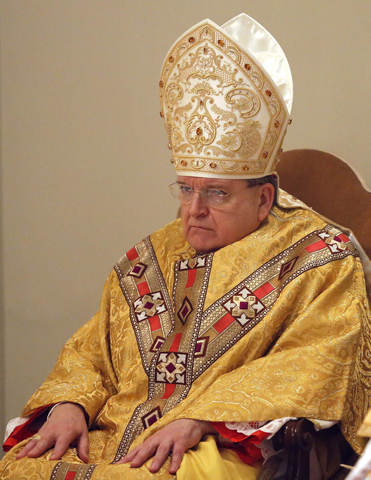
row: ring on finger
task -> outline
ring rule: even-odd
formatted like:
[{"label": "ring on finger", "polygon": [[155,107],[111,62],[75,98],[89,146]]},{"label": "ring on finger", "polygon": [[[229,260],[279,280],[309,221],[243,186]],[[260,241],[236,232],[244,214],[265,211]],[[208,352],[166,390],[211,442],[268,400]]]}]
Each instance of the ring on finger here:
[{"label": "ring on finger", "polygon": [[32,438],[32,440],[37,440],[37,441],[41,439],[42,438],[40,434],[38,433],[36,433]]}]

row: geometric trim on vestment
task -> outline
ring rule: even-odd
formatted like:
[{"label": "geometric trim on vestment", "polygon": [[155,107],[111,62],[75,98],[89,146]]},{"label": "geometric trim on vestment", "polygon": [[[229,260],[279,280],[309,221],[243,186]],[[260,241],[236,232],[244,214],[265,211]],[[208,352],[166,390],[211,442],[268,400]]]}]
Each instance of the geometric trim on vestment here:
[{"label": "geometric trim on vestment", "polygon": [[205,371],[218,359],[263,319],[273,306],[284,288],[297,277],[309,270],[349,255],[358,256],[357,252],[347,236],[331,225],[327,225],[324,229],[317,230],[307,235],[272,259],[264,264],[207,309],[203,315],[199,341],[205,336],[209,338],[207,350],[202,358],[196,358],[193,368],[193,381]]},{"label": "geometric trim on vestment", "polygon": [[138,322],[142,321],[155,316],[166,311],[167,309],[163,298],[161,292],[155,292],[146,294],[138,298],[134,303],[136,317]]},{"label": "geometric trim on vestment", "polygon": [[[224,309],[231,315],[225,316],[231,321],[235,320],[239,322],[242,327],[248,322],[254,318],[266,308],[255,294],[245,286],[225,302],[222,304]],[[219,325],[219,333],[224,330],[224,325]],[[268,283],[266,288],[273,291],[273,287]]]},{"label": "geometric trim on vestment", "polygon": [[152,359],[161,344],[160,339],[166,339],[173,326],[173,306],[152,245],[148,237],[133,248],[124,256],[119,261],[114,267],[118,277],[121,289],[129,305],[131,323],[136,336],[144,370],[149,376],[149,370]]},{"label": "geometric trim on vestment", "polygon": [[[124,256],[114,268],[118,274],[121,288],[130,308],[130,316],[141,355],[146,361],[145,369],[149,378],[148,387],[148,396],[145,402],[137,406],[125,430],[113,463],[115,463],[126,454],[134,439],[187,396],[192,385],[193,367],[195,355],[203,356],[202,350],[208,345],[203,338],[201,350],[199,344],[196,352],[198,337],[212,262],[213,254],[196,257],[188,260],[177,261],[174,266],[174,278],[173,301],[171,301],[149,237]],[[131,274],[138,264],[147,266],[139,280]],[[164,329],[162,320],[164,316],[166,321]]]},{"label": "geometric trim on vestment", "polygon": [[180,384],[185,385],[185,374],[187,366],[187,360],[188,354],[179,352],[169,352],[165,353],[163,352],[159,354],[159,355],[156,367],[156,382],[159,383]]},{"label": "geometric trim on vestment", "polygon": [[132,276],[139,279],[140,278],[142,277],[145,271],[148,267],[148,266],[140,262],[136,263],[128,275],[128,276]]},{"label": "geometric trim on vestment", "polygon": [[187,296],[185,296],[181,307],[177,313],[178,318],[179,318],[184,326],[189,316],[192,312],[193,311],[193,307],[190,301]]},{"label": "geometric trim on vestment", "polygon": [[147,414],[142,417],[142,420],[144,428],[145,429],[149,427],[154,423],[161,418],[161,411],[159,407],[156,407]]},{"label": "geometric trim on vestment", "polygon": [[49,480],[90,480],[96,465],[77,464],[64,462],[58,462],[53,469]]},{"label": "geometric trim on vestment", "polygon": [[[149,237],[127,253],[126,260],[121,259],[116,269],[123,293],[130,307],[132,323],[142,357],[147,362],[144,366],[149,378],[147,400],[136,408],[126,428],[113,464],[127,453],[133,440],[146,428],[173,408],[187,396],[193,382],[265,317],[274,305],[283,289],[296,278],[311,269],[350,255],[358,255],[349,238],[330,224],[324,228],[310,233],[264,264],[210,306],[207,310],[203,311],[213,257],[213,253],[187,260],[177,261],[174,266],[174,286],[171,301]],[[153,293],[165,311],[153,317],[146,314],[146,318],[138,319],[136,309],[139,304],[154,314]],[[147,265],[142,279],[136,279],[129,275],[135,262]],[[153,318],[161,317],[161,328],[153,333]]]}]

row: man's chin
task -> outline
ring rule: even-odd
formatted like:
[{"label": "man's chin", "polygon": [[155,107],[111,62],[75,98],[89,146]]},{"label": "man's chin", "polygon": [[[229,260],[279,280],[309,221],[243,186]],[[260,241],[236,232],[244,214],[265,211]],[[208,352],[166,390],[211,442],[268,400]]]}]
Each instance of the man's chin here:
[{"label": "man's chin", "polygon": [[218,249],[220,247],[217,247],[215,241],[214,243],[211,239],[209,240],[204,238],[200,238],[197,236],[192,236],[191,238],[187,238],[188,241],[191,246],[199,253],[206,254],[206,253],[210,253]]}]

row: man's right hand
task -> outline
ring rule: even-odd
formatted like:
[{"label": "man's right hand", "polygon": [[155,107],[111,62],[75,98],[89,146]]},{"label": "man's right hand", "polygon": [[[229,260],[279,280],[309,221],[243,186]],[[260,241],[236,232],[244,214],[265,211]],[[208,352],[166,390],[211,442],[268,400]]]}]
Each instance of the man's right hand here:
[{"label": "man's right hand", "polygon": [[57,460],[61,458],[67,450],[71,444],[77,447],[77,452],[79,456],[84,462],[88,462],[89,448],[89,443],[88,430],[85,417],[84,409],[79,405],[72,403],[62,403],[55,408],[49,418],[40,429],[38,433],[41,438],[37,439],[31,439],[23,449],[17,454],[16,459],[25,457],[34,458],[39,456],[54,446],[54,450],[50,456],[50,460]]}]

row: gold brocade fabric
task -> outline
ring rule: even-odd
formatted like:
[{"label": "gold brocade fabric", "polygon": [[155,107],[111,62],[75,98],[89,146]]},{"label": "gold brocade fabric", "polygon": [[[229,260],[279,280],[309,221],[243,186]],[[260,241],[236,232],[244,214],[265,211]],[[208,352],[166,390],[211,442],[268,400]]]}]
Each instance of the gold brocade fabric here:
[{"label": "gold brocade fabric", "polygon": [[52,373],[26,405],[22,415],[29,415],[40,406],[61,401],[77,402],[84,407],[90,419],[90,454],[88,467],[82,464],[74,449],[70,449],[59,463],[47,461],[50,451],[38,459],[13,460],[15,455],[26,442],[17,445],[0,462],[0,479],[42,479],[65,480],[68,472],[79,470],[76,480],[130,478],[173,478],[164,466],[159,474],[151,475],[146,467],[134,471],[123,465],[109,465],[159,429],[178,418],[231,422],[262,421],[285,417],[302,417],[334,421],[343,419],[342,428],[347,439],[356,451],[360,448],[356,434],[370,397],[370,369],[367,360],[370,356],[369,311],[362,269],[357,253],[345,235],[319,218],[314,212],[297,208],[289,211],[275,206],[268,218],[257,231],[243,239],[212,254],[197,257],[183,237],[180,221],[173,222],[139,244],[120,260],[106,282],[99,312],[67,342]]}]

